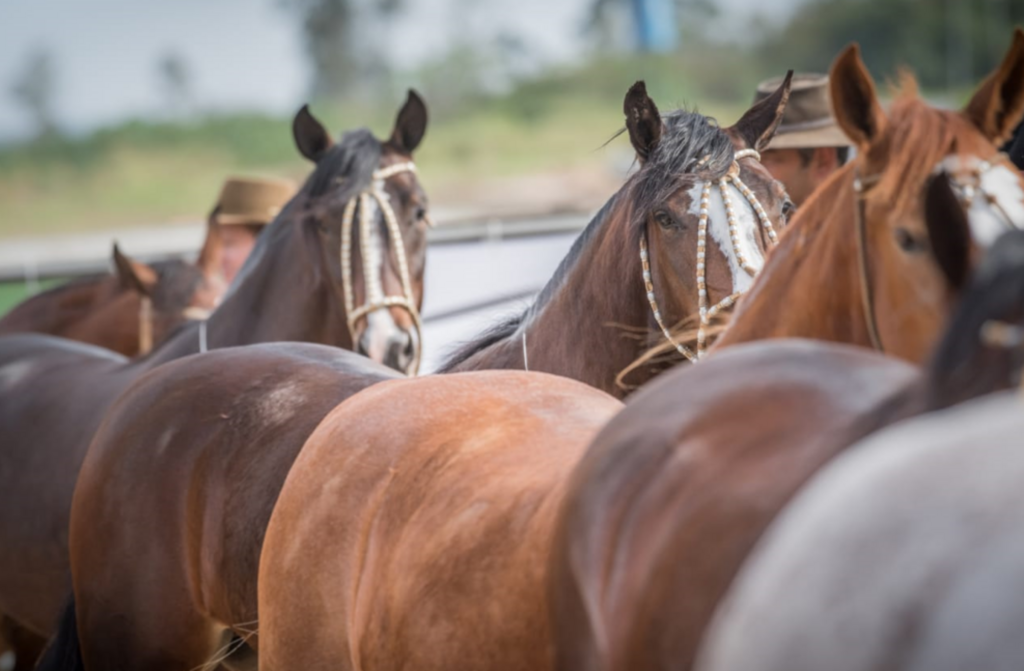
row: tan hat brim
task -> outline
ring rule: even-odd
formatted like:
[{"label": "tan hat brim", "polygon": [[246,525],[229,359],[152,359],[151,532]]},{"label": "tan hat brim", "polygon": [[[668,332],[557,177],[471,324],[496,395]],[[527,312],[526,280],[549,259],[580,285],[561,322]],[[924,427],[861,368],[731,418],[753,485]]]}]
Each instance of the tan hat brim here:
[{"label": "tan hat brim", "polygon": [[785,133],[777,133],[770,142],[768,149],[812,148],[825,147],[836,147],[847,146],[851,144],[850,140],[840,129],[837,125],[830,125],[821,128]]},{"label": "tan hat brim", "polygon": [[267,225],[272,222],[272,218],[262,217],[255,215],[229,214],[218,214],[214,216],[215,223],[222,225]]}]

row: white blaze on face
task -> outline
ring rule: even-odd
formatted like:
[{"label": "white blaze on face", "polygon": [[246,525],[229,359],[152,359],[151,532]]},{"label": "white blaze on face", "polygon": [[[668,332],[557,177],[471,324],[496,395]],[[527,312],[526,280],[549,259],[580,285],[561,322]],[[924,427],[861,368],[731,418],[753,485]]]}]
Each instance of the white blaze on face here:
[{"label": "white blaze on face", "polygon": [[[363,247],[363,262],[366,304],[380,304],[386,296],[383,287],[384,256],[387,252],[387,245],[384,239],[379,221],[380,213],[377,201],[370,197],[369,231],[362,231],[367,236],[366,243]],[[374,361],[382,362],[387,352],[388,344],[402,334],[387,308],[381,308],[369,312],[366,316],[367,325],[363,336],[366,348],[366,355]],[[374,185],[376,190],[388,198],[381,182]]]},{"label": "white blaze on face", "polygon": [[[728,218],[719,185],[716,181],[711,188],[709,197],[707,230],[709,237],[715,241],[728,263],[732,279],[732,293],[745,292],[750,288],[754,280],[741,265],[730,235]],[[759,272],[764,264],[764,256],[758,241],[760,222],[751,205],[735,186],[729,183],[726,187],[737,224],[740,251],[749,266]],[[704,186],[703,181],[692,186],[688,193],[691,199],[691,213],[699,218],[700,202]]]},{"label": "white blaze on face", "polygon": [[[1024,228],[1024,190],[1019,173],[999,162],[980,174],[980,192],[975,192],[970,208],[967,212],[974,240],[983,247],[990,247],[1000,235],[1008,230],[1011,224],[1017,228]],[[952,176],[963,170],[963,160],[957,156],[949,156],[940,164],[939,169],[944,170]],[[966,187],[965,178],[953,178]],[[992,197],[999,206],[988,202],[988,197]],[[981,164],[976,159],[974,164]]]}]

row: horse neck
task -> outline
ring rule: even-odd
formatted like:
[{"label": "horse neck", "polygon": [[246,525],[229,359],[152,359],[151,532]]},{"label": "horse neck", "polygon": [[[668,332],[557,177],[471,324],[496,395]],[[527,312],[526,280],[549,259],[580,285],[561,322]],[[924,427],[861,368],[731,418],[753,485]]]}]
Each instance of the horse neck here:
[{"label": "horse neck", "polygon": [[208,350],[268,342],[292,341],[317,343],[352,349],[341,298],[330,276],[324,274],[328,265],[325,258],[313,260],[296,248],[302,243],[294,236],[281,241],[282,249],[269,249],[231,290],[203,326],[198,322],[188,323],[147,358],[145,366],[152,366],[200,351],[200,342],[204,338]]},{"label": "horse neck", "polygon": [[[525,316],[515,332],[468,362],[462,369],[528,369],[576,379],[621,398],[627,393],[615,383],[617,374],[636,359],[645,345],[645,340],[627,337],[623,326],[645,335],[649,328],[638,248],[628,223],[628,207],[613,199],[598,214],[581,235],[573,249]],[[629,379],[631,384],[642,384],[641,372]],[[524,367],[524,338],[527,363]]]},{"label": "horse neck", "polygon": [[735,314],[714,348],[768,338],[798,337],[854,344],[872,347],[863,312],[858,266],[852,165],[847,165],[810,199],[782,236],[779,244],[769,255],[765,265],[751,289],[738,303]]}]

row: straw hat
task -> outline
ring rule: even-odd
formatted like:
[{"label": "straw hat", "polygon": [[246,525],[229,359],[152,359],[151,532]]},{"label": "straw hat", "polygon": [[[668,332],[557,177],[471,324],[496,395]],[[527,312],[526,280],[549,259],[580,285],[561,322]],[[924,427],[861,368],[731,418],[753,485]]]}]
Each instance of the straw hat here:
[{"label": "straw hat", "polygon": [[295,194],[297,190],[295,184],[286,180],[231,177],[226,180],[221,190],[213,217],[216,223],[223,225],[265,225],[271,223],[284,206]]},{"label": "straw hat", "polygon": [[[850,145],[850,141],[836,123],[831,111],[827,75],[802,73],[793,76],[789,99],[780,124],[767,149],[838,147]],[[776,77],[763,82],[757,87],[754,103],[770,96],[782,83],[784,77]]]}]

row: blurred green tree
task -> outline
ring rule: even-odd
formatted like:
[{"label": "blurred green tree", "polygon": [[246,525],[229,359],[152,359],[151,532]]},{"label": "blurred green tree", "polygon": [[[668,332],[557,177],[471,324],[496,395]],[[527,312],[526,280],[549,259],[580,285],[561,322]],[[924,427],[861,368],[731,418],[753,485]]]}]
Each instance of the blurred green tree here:
[{"label": "blurred green tree", "polygon": [[1024,23],[1024,3],[1019,0],[818,0],[803,6],[787,25],[767,35],[759,49],[759,62],[778,72],[788,69],[825,71],[839,51],[851,41],[859,42],[866,65],[876,77],[891,77],[904,65],[912,67],[923,87],[954,89],[972,86],[1000,60],[1010,41],[1012,25]]},{"label": "blurred green tree", "polygon": [[59,134],[54,112],[54,98],[57,81],[53,55],[47,48],[38,47],[29,53],[21,72],[16,78],[10,89],[11,96],[31,116],[39,138],[46,138]]}]

